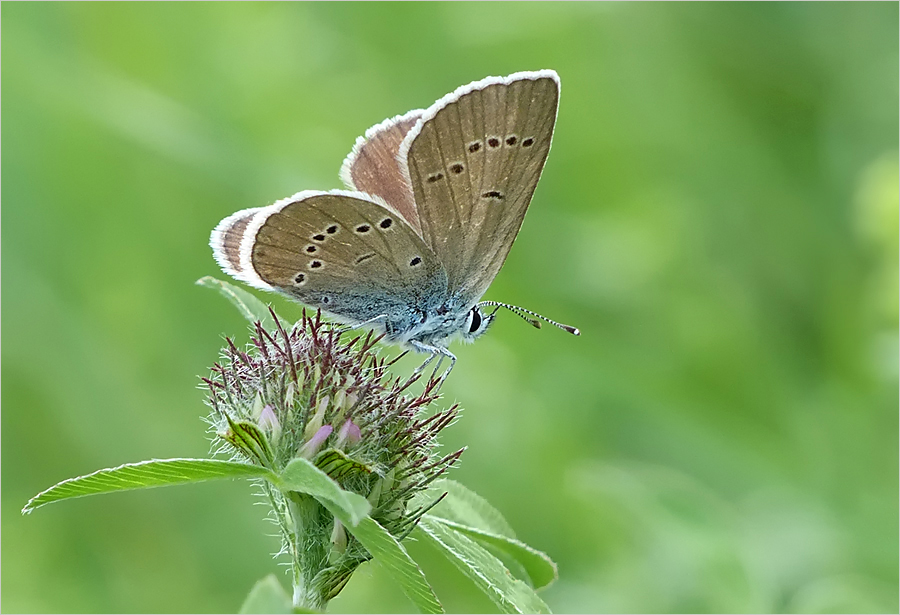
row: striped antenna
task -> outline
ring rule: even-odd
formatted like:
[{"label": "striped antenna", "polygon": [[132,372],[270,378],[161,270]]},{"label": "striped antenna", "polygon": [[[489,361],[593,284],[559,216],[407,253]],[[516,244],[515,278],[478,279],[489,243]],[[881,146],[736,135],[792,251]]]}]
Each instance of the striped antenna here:
[{"label": "striped antenna", "polygon": [[[500,302],[492,301],[483,301],[478,303],[476,307],[495,306],[498,308],[503,307],[516,314],[531,324],[536,328],[541,328],[540,319],[574,335],[579,336],[581,331],[578,328],[563,324],[545,317],[533,311],[520,307]],[[536,318],[529,318],[526,314],[527,314]]]}]

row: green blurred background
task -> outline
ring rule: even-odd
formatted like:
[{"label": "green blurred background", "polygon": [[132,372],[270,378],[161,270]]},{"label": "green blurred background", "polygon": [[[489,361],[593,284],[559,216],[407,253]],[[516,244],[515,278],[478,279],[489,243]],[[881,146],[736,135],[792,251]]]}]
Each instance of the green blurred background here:
[{"label": "green blurred background", "polygon": [[[279,546],[246,484],[237,482],[136,492],[59,504],[24,518],[18,512],[29,496],[63,478],[128,461],[208,453],[199,378],[215,360],[224,334],[247,340],[246,323],[220,296],[192,284],[202,275],[221,275],[207,245],[209,231],[222,217],[242,208],[265,205],[302,189],[339,188],[338,167],[359,133],[385,118],[424,105],[472,79],[550,67],[561,74],[562,96],[554,147],[517,243],[487,297],[525,306],[581,328],[582,338],[533,329],[507,313],[477,345],[453,348],[461,359],[444,392],[466,412],[445,434],[446,447],[469,446],[454,476],[498,505],[524,540],[549,553],[560,565],[560,581],[542,595],[558,612],[898,612],[898,3],[708,4],[242,4],[2,3],[3,132],[2,605],[6,612],[225,612],[236,609],[255,580],[277,568],[270,555]],[[330,608],[334,611],[410,611],[412,607],[378,565],[364,565]],[[411,545],[449,610],[492,611],[462,576],[417,545]],[[300,308],[276,298],[278,310],[296,317]]]}]

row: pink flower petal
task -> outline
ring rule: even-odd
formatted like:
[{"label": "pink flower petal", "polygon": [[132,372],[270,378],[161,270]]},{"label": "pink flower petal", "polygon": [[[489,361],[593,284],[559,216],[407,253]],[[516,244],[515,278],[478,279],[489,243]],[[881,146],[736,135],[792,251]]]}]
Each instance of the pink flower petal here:
[{"label": "pink flower petal", "polygon": [[280,423],[271,405],[267,404],[263,409],[260,415],[258,423],[260,428],[261,428],[272,433],[280,432],[281,428]]},{"label": "pink flower petal", "polygon": [[347,441],[351,444],[355,444],[361,440],[361,433],[359,427],[352,422],[349,418],[342,426],[338,435],[338,443],[342,444]]},{"label": "pink flower petal", "polygon": [[314,434],[312,438],[303,445],[297,455],[311,460],[319,450],[333,430],[332,425],[324,425]]}]

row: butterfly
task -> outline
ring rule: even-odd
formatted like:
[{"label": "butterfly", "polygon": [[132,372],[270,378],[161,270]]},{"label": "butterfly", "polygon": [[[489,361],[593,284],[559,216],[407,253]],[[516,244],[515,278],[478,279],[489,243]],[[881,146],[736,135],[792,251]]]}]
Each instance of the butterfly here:
[{"label": "butterfly", "polygon": [[383,333],[385,341],[430,354],[420,370],[437,357],[449,359],[448,375],[457,359],[447,348],[452,339],[474,340],[486,332],[500,307],[507,308],[540,329],[541,319],[578,336],[578,330],[517,306],[480,300],[505,261],[520,228],[549,153],[558,107],[560,80],[555,70],[543,70],[482,79],[456,89],[423,110],[415,110],[375,125],[359,138],[342,166],[340,177],[349,190],[303,191],[266,207],[245,209],[223,219],[212,232],[210,242],[216,261],[226,273],[256,288],[278,291],[355,327],[367,326]]}]

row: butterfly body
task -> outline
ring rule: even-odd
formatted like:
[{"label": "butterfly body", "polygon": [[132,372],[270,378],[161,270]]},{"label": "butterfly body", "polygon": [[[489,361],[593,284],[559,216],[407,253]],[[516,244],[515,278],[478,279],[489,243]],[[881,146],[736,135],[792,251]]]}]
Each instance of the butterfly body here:
[{"label": "butterfly body", "polygon": [[502,265],[517,234],[549,151],[558,104],[559,80],[554,71],[537,71],[484,79],[457,89],[424,110],[415,110],[372,127],[357,142],[341,169],[341,178],[351,190],[303,191],[267,207],[242,210],[221,221],[209,240],[217,260],[224,271],[254,287],[282,292],[353,326],[369,326],[385,334],[384,340],[456,361],[446,346],[457,336],[469,341],[484,333],[494,316],[482,313],[480,299]]}]

